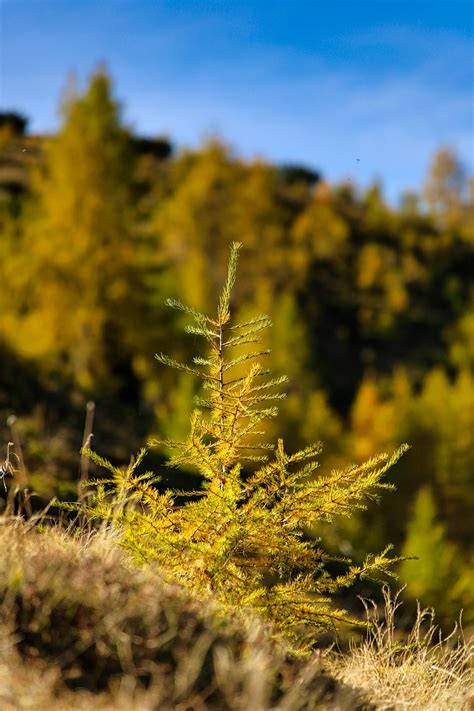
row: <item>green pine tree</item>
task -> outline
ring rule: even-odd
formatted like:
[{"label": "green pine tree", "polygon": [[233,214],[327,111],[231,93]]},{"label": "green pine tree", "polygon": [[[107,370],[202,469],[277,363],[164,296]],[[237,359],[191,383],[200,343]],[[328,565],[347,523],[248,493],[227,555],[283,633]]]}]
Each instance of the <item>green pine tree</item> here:
[{"label": "green pine tree", "polygon": [[418,598],[428,605],[439,599],[439,591],[446,592],[452,578],[452,568],[454,560],[454,546],[446,540],[446,534],[444,526],[436,519],[436,510],[433,496],[429,487],[424,487],[418,492],[407,529],[407,534],[403,552],[406,557],[417,557],[416,561],[406,559],[401,565],[401,574],[403,579],[407,584],[409,592],[414,598]]},{"label": "green pine tree", "polygon": [[[174,450],[168,465],[175,468],[195,469],[202,477],[202,486],[187,500],[179,490],[159,492],[157,476],[137,471],[146,450],[124,471],[86,448],[87,454],[113,476],[97,484],[96,494],[83,507],[88,516],[108,520],[118,532],[122,544],[134,552],[138,560],[158,560],[170,580],[179,582],[203,595],[215,595],[226,607],[241,611],[251,608],[273,623],[277,634],[290,638],[298,650],[312,644],[318,631],[350,619],[346,611],[333,606],[332,595],[361,578],[377,579],[389,572],[394,561],[386,549],[380,554],[368,556],[363,564],[355,565],[345,559],[345,571],[333,577],[327,570],[328,555],[319,542],[304,534],[319,521],[330,522],[336,516],[350,516],[381,490],[391,487],[381,479],[406,448],[402,447],[390,456],[382,454],[361,465],[315,477],[321,445],[313,445],[289,455],[280,439],[275,448],[265,442],[264,424],[278,413],[275,405],[283,396],[277,389],[287,378],[269,376],[260,361],[267,351],[258,347],[259,335],[272,324],[264,315],[234,324],[230,306],[241,244],[232,243],[227,276],[214,318],[172,299],[168,305],[189,315],[188,333],[202,338],[207,347],[205,356],[196,356],[191,364],[180,363],[164,353],[157,356],[159,362],[201,379],[203,388],[198,407],[192,415],[190,434],[184,441],[166,441],[166,446]],[[239,355],[239,348],[254,343],[254,350]]]}]

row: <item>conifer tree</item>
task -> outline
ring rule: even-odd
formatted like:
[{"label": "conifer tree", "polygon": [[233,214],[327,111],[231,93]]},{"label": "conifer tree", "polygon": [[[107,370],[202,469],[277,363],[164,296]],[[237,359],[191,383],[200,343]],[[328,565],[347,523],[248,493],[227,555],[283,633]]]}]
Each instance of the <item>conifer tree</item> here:
[{"label": "conifer tree", "polygon": [[17,264],[16,293],[17,314],[6,334],[8,341],[22,355],[36,359],[47,369],[64,372],[83,388],[97,390],[109,377],[119,332],[131,302],[134,252],[131,239],[133,218],[130,137],[121,122],[120,109],[112,95],[110,79],[102,69],[93,75],[85,92],[81,94],[71,89],[65,98],[62,108],[63,123],[57,135],[46,141],[43,164],[33,171],[32,194],[22,248],[22,264]]},{"label": "conifer tree", "polygon": [[404,547],[404,556],[417,558],[416,563],[409,559],[402,562],[401,569],[403,579],[407,584],[409,592],[413,598],[421,599],[424,604],[432,604],[441,599],[439,592],[443,593],[444,599],[453,581],[455,546],[447,540],[445,527],[436,520],[436,509],[433,496],[429,487],[423,487],[417,494],[411,518],[407,527],[407,535]]},{"label": "conifer tree", "polygon": [[[190,433],[185,441],[167,441],[165,445],[174,451],[168,463],[172,468],[192,468],[202,477],[202,486],[190,495],[178,490],[164,492],[155,486],[159,477],[138,471],[146,452],[145,448],[126,470],[116,467],[87,448],[86,452],[96,463],[111,471],[111,478],[96,482],[97,490],[83,509],[89,516],[109,521],[118,532],[122,544],[134,552],[138,560],[158,560],[170,581],[178,581],[204,596],[211,593],[232,610],[253,610],[273,623],[276,633],[292,640],[299,650],[313,644],[316,632],[350,619],[347,612],[332,605],[333,594],[362,578],[378,579],[390,570],[395,559],[389,555],[389,546],[379,554],[369,555],[361,566],[345,559],[345,572],[332,576],[326,568],[330,557],[317,540],[312,540],[307,531],[318,522],[331,522],[335,516],[350,516],[381,490],[391,487],[381,478],[405,450],[404,446],[390,456],[383,454],[364,463],[317,477],[319,443],[288,455],[281,439],[274,448],[264,440],[264,424],[278,413],[275,405],[284,395],[277,390],[286,380],[285,376],[271,377],[260,361],[267,351],[258,348],[259,335],[272,324],[264,314],[236,324],[231,317],[231,296],[235,281],[240,243],[232,243],[227,275],[214,318],[171,298],[167,304],[190,317],[187,333],[202,338],[207,347],[205,356],[195,356],[192,363],[182,363],[163,353],[157,355],[158,362],[200,379],[203,387],[198,409],[192,413]],[[239,355],[239,349],[250,344],[255,348]]]},{"label": "conifer tree", "polygon": [[442,148],[434,155],[424,187],[424,196],[429,208],[444,221],[449,222],[459,217],[459,211],[466,185],[465,172],[459,158],[448,148]]},{"label": "conifer tree", "polygon": [[474,580],[473,565],[474,559],[472,551],[463,551],[448,537],[446,527],[440,520],[431,487],[425,485],[417,494],[407,529],[403,552],[406,559],[401,563],[400,574],[407,586],[406,591],[412,598],[420,600],[422,604],[435,606],[438,619],[451,623],[462,612],[463,623],[470,626],[474,620]]}]

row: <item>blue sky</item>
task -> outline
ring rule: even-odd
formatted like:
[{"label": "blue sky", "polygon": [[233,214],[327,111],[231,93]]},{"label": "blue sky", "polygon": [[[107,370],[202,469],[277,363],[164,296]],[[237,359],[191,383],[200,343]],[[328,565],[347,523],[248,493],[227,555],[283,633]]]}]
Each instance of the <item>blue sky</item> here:
[{"label": "blue sky", "polygon": [[33,132],[51,131],[58,124],[57,105],[68,72],[74,71],[83,83],[99,61],[105,61],[115,80],[116,94],[123,101],[125,120],[142,134],[167,134],[179,145],[197,145],[205,136],[218,135],[245,157],[259,155],[278,162],[300,162],[319,169],[333,182],[351,178],[363,187],[379,177],[389,198],[394,201],[404,189],[420,186],[434,151],[442,145],[453,146],[471,173],[474,169],[473,109],[474,57],[473,47],[474,5],[470,0],[213,0],[0,0],[0,101],[3,109],[18,109],[30,117]]}]

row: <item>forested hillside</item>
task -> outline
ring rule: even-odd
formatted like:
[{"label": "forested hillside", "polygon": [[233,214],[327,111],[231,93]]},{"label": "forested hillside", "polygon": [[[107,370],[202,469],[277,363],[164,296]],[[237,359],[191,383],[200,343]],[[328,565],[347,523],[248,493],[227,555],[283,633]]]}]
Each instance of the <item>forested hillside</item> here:
[{"label": "forested hillside", "polygon": [[[230,243],[243,242],[235,308],[241,322],[264,311],[274,324],[265,337],[271,371],[289,375],[288,396],[281,404],[278,430],[268,431],[269,442],[282,434],[289,453],[320,439],[324,444],[322,462],[327,469],[351,461],[360,462],[407,441],[412,447],[390,475],[397,491],[384,494],[384,506],[373,506],[348,523],[315,530],[337,552],[352,556],[354,550],[375,550],[392,540],[398,553],[420,557],[399,566],[407,596],[435,606],[441,621],[451,622],[463,607],[465,624],[474,624],[474,559],[472,522],[474,471],[474,186],[450,148],[441,147],[419,192],[405,194],[397,206],[386,204],[380,184],[362,192],[354,183],[328,184],[318,170],[296,165],[275,166],[263,160],[243,160],[227,146],[213,140],[196,149],[176,150],[168,138],[142,138],[125,125],[107,75],[99,70],[83,93],[70,86],[63,99],[60,130],[53,136],[31,136],[20,116],[3,113],[0,123],[0,441],[21,444],[32,507],[39,508],[54,495],[71,500],[76,494],[86,403],[95,402],[93,448],[120,464],[150,437],[178,439],[187,433],[196,385],[190,375],[160,368],[152,356],[162,350],[183,361],[196,353],[196,337],[182,334],[182,318],[164,307],[165,298],[178,296],[197,309],[211,310],[224,278]],[[168,451],[155,448],[149,458],[157,468]],[[177,487],[195,487],[192,474]]]}]

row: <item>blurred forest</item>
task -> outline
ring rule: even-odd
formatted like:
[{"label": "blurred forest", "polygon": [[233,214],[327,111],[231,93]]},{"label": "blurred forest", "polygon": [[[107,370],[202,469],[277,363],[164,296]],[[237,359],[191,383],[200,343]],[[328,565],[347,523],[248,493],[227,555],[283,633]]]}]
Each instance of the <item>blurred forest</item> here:
[{"label": "blurred forest", "polygon": [[[196,352],[193,336],[182,337],[179,318],[164,307],[165,297],[178,296],[201,310],[210,309],[224,277],[229,243],[243,241],[236,309],[244,316],[267,312],[275,325],[268,335],[271,371],[289,375],[288,395],[268,439],[283,435],[288,451],[321,439],[325,446],[321,469],[363,459],[407,441],[412,447],[390,476],[397,490],[354,520],[320,532],[343,554],[378,549],[389,540],[398,552],[420,559],[403,563],[399,574],[409,596],[434,605],[441,620],[451,621],[463,607],[465,622],[474,623],[474,560],[472,514],[474,505],[474,184],[449,148],[438,150],[421,191],[404,195],[398,208],[386,204],[379,184],[363,192],[349,182],[330,186],[319,172],[297,165],[276,166],[262,160],[244,161],[222,142],[210,141],[195,150],[176,151],[169,139],[137,137],[124,123],[107,74],[100,69],[83,92],[69,85],[61,106],[61,126],[55,136],[30,135],[22,115],[0,114],[0,429],[2,441],[20,440],[34,506],[40,507],[54,495],[71,499],[76,493],[86,402],[96,402],[93,447],[114,461],[123,462],[151,435],[178,438],[187,431],[196,387],[192,379],[160,367],[152,356],[162,349],[181,360]],[[151,459],[158,468],[167,452],[154,452]]]}]

